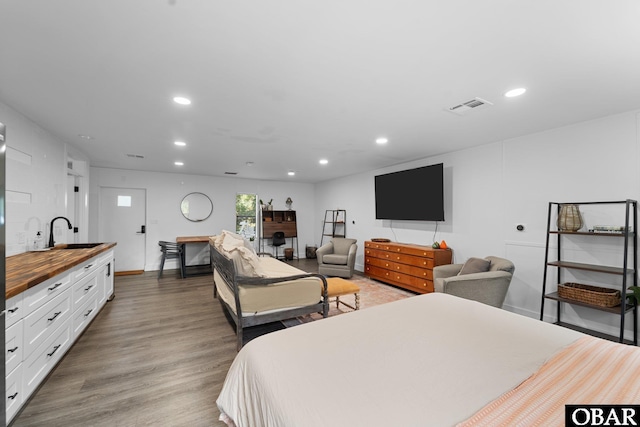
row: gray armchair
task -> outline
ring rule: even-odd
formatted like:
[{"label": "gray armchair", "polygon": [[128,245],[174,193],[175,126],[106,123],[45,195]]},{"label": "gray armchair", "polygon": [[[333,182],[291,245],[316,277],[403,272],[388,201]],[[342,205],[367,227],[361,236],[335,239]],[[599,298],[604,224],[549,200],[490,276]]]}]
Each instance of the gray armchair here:
[{"label": "gray armchair", "polygon": [[463,264],[451,264],[438,266],[433,269],[433,275],[435,291],[455,295],[464,298],[481,302],[496,307],[501,308],[504,302],[515,268],[514,264],[510,261],[505,259],[493,256],[489,256],[483,259],[490,262],[488,271],[458,275],[458,273],[462,270]]},{"label": "gray armchair", "polygon": [[334,237],[329,243],[325,244],[316,250],[316,254],[318,263],[318,273],[327,276],[337,276],[345,278],[349,278],[353,276],[357,248],[356,239],[342,238]]}]

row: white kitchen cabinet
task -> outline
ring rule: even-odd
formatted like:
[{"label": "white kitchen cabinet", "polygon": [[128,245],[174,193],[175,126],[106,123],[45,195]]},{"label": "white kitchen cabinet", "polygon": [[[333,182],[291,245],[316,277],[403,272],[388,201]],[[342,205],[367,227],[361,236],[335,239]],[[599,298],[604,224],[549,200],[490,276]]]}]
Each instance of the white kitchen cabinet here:
[{"label": "white kitchen cabinet", "polygon": [[5,336],[6,372],[6,413],[7,423],[11,422],[20,409],[95,317],[113,293],[113,249],[98,255],[52,278],[46,280],[9,299],[6,303],[7,308]]}]

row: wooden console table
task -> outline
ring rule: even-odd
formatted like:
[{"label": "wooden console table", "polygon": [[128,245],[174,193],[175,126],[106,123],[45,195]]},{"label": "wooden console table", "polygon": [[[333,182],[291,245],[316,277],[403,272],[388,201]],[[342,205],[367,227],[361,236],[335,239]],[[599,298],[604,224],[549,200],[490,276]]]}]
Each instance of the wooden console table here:
[{"label": "wooden console table", "polygon": [[[182,236],[176,238],[176,243],[182,246],[182,256],[180,261],[184,269],[185,273],[185,277],[206,274],[212,274],[211,266],[210,261],[208,264],[186,265],[186,245],[191,244],[201,244],[209,242],[209,236]],[[196,272],[189,273],[189,268],[192,269],[207,266],[210,268],[204,269],[200,269]]]},{"label": "wooden console table", "polygon": [[365,241],[365,269],[364,273],[367,277],[404,288],[413,292],[424,293],[434,292],[433,277],[433,268],[439,265],[450,264],[452,259],[452,253],[450,249],[435,249],[430,247],[410,244],[388,242],[382,243]]}]

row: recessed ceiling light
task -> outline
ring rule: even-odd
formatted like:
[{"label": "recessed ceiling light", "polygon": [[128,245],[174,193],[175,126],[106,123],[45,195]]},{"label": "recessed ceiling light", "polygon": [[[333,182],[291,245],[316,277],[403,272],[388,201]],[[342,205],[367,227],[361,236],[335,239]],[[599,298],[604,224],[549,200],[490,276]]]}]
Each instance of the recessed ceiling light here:
[{"label": "recessed ceiling light", "polygon": [[182,141],[174,141],[174,144],[177,146],[186,146],[186,142]]},{"label": "recessed ceiling light", "polygon": [[174,102],[179,104],[182,105],[189,105],[191,104],[191,100],[187,98],[178,96],[177,96],[173,98],[173,100]]},{"label": "recessed ceiling light", "polygon": [[328,164],[328,160],[326,159],[321,159],[320,161],[319,159],[319,164],[324,165]]},{"label": "recessed ceiling light", "polygon": [[526,88],[517,88],[507,91],[504,95],[504,96],[509,97],[514,97],[519,96],[525,93],[526,92]]},{"label": "recessed ceiling light", "polygon": [[254,165],[254,162],[248,161],[246,162],[246,166],[251,167]]},{"label": "recessed ceiling light", "polygon": [[92,140],[95,138],[93,137],[88,135],[82,134],[78,134],[78,138],[79,137],[84,140]]},{"label": "recessed ceiling light", "polygon": [[293,171],[289,171],[288,174],[290,176],[294,176],[295,174],[295,172]]},{"label": "recessed ceiling light", "polygon": [[180,161],[176,161],[175,163],[174,161],[174,165],[179,166],[183,166],[184,164],[184,163]]},{"label": "recessed ceiling light", "polygon": [[385,137],[378,137],[375,142],[378,144],[386,144],[388,141],[389,140]]}]

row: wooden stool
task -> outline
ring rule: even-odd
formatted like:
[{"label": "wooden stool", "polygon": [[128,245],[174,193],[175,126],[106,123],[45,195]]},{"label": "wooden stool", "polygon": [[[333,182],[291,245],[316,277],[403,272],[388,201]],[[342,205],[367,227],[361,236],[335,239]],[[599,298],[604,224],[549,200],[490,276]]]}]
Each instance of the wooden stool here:
[{"label": "wooden stool", "polygon": [[[330,298],[335,297],[336,307],[339,308],[339,304],[342,304],[354,310],[359,310],[360,303],[359,294],[360,288],[354,283],[344,279],[336,277],[332,278],[327,278],[327,283],[328,297]],[[347,295],[350,294],[354,294],[355,298],[355,307],[340,300],[340,296]]]}]

